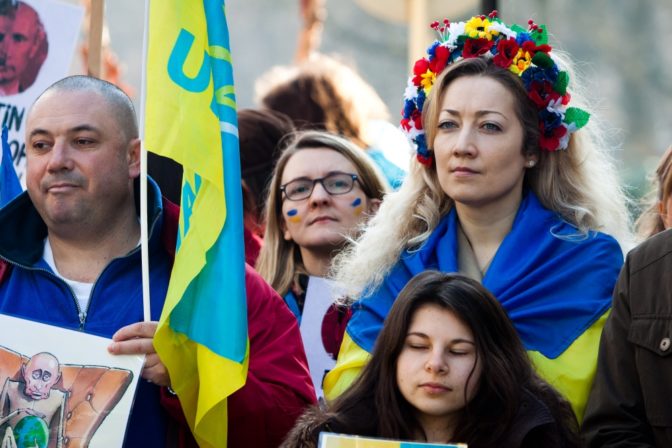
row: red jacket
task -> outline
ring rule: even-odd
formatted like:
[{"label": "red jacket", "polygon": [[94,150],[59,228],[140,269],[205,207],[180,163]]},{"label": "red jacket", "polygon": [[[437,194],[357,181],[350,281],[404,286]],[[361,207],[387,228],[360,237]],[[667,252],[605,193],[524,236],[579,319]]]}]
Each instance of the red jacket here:
[{"label": "red jacket", "polygon": [[[274,448],[278,446],[308,405],[317,403],[297,322],[278,294],[250,266],[246,264],[246,283],[248,318],[248,334],[250,346],[248,378],[245,385],[228,399],[228,448]],[[181,447],[198,447],[188,428],[178,398],[163,389],[161,401],[172,417],[178,421],[177,445]],[[178,208],[171,203],[166,209],[166,225],[167,235],[176,235]]]},{"label": "red jacket", "polygon": [[[228,399],[228,448],[245,447],[277,447],[306,407],[317,403],[297,322],[278,294],[250,266],[246,264],[246,282],[248,317],[248,334],[250,346],[248,378],[245,385]],[[177,397],[169,393],[166,388],[162,388],[161,395],[162,404],[174,421],[169,436],[169,446],[198,447],[188,427]],[[162,241],[170,256],[174,257],[179,213],[179,206],[164,200],[164,221],[162,229]],[[0,259],[0,283],[9,275],[10,266]]]}]

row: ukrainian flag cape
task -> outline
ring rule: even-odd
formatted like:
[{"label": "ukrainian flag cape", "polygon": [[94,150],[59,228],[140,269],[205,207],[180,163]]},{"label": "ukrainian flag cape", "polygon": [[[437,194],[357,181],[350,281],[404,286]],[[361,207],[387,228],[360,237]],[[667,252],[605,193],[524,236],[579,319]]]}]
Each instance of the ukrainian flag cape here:
[{"label": "ukrainian flag cape", "polygon": [[222,0],[155,0],[150,3],[147,58],[145,145],[151,151],[171,158],[184,165],[182,204],[176,256],[164,308],[154,342],[159,355],[169,372],[173,388],[177,394],[190,427],[200,446],[226,447],[227,421],[226,398],[244,384],[247,373],[248,355],[241,190],[236,108],[228,33],[224,4]]},{"label": "ukrainian flag cape", "polygon": [[[582,414],[588,389],[593,379],[600,331],[593,332],[597,337],[590,350],[569,350],[610,308],[611,294],[623,262],[623,256],[619,244],[610,236],[595,231],[581,236],[575,227],[562,220],[554,213],[544,208],[533,193],[528,191],[522,201],[510,232],[502,242],[481,283],[495,295],[506,310],[528,351],[537,355],[541,363],[546,363],[549,372],[540,372],[553,384],[562,388],[555,380],[562,381],[575,374],[579,367],[587,370],[577,385],[575,379],[563,392],[569,396],[575,396],[573,389],[582,389],[573,404],[577,414]],[[379,288],[355,304],[343,347],[353,343],[370,354],[388,312],[400,291],[414,275],[428,269],[450,272],[458,272],[458,222],[454,207],[440,222],[419,251],[405,252]],[[560,355],[566,352],[581,359],[569,360]],[[333,386],[334,375],[326,381]],[[342,353],[348,359],[342,347],[339,357],[340,364]]]}]

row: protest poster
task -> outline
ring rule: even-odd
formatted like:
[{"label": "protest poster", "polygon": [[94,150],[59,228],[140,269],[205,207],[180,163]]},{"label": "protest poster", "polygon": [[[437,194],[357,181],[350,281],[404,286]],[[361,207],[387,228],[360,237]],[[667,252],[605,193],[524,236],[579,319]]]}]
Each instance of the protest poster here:
[{"label": "protest poster", "polygon": [[328,347],[326,341],[333,339],[332,335],[339,329],[339,313],[338,308],[334,306],[335,291],[333,282],[323,278],[311,276],[308,282],[300,327],[301,335],[305,350],[312,379],[318,400],[324,400],[323,383],[324,377],[335,365],[339,347]]},{"label": "protest poster", "polygon": [[467,444],[439,444],[431,443],[409,442],[378,438],[372,438],[323,432],[320,435],[318,446],[320,448],[467,448]]},{"label": "protest poster", "polygon": [[108,352],[109,339],[0,314],[0,442],[0,446],[60,447],[82,447],[93,446],[122,447],[135,391],[145,356],[112,356]]},{"label": "protest poster", "polygon": [[15,1],[0,0],[0,123],[9,130],[9,141],[13,162],[21,182],[25,187],[25,124],[27,117],[27,110],[41,92],[54,82],[68,75],[78,39],[84,11],[82,6],[65,3],[55,0],[23,0]]}]

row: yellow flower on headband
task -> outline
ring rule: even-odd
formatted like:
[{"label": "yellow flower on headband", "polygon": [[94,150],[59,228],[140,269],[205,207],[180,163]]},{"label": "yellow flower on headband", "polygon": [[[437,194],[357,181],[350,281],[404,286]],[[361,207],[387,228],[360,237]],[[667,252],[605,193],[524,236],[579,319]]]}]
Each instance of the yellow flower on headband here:
[{"label": "yellow flower on headband", "polygon": [[500,32],[493,30],[491,32],[490,28],[491,22],[486,18],[479,16],[475,16],[465,23],[465,34],[472,38],[485,38],[488,40],[492,40],[493,36],[497,36]]},{"label": "yellow flower on headband", "polygon": [[435,73],[428,69],[425,73],[421,75],[422,78],[421,85],[424,89],[426,95],[428,95],[434,83],[436,77]]},{"label": "yellow flower on headband", "polygon": [[510,71],[520,76],[522,72],[523,72],[530,66],[531,62],[531,56],[529,52],[525,51],[521,48],[513,59],[512,64],[509,68]]}]

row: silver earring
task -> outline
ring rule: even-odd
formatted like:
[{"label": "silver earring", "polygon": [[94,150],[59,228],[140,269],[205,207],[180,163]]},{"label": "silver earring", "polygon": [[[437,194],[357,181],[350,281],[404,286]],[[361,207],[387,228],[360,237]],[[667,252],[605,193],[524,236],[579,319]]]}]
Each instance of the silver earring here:
[{"label": "silver earring", "polygon": [[533,160],[529,160],[528,162],[527,160],[526,166],[529,168],[531,168],[535,166],[536,162]]}]

